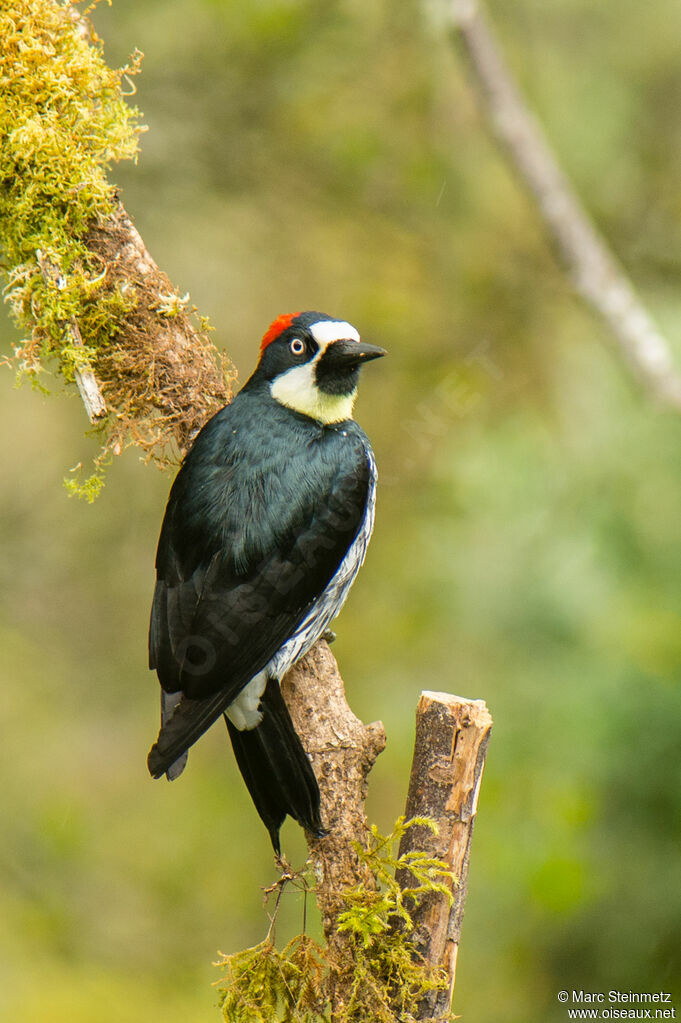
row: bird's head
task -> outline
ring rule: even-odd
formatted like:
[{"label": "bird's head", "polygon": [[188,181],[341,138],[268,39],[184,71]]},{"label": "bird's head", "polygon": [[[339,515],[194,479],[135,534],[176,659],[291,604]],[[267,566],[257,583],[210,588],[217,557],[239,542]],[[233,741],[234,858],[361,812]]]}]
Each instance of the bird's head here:
[{"label": "bird's head", "polygon": [[268,382],[272,396],[281,404],[328,425],[351,418],[358,385],[359,369],[363,363],[385,355],[385,349],[361,342],[358,331],[348,323],[317,312],[308,311],[280,316],[270,326],[262,339],[260,359],[254,377]]}]

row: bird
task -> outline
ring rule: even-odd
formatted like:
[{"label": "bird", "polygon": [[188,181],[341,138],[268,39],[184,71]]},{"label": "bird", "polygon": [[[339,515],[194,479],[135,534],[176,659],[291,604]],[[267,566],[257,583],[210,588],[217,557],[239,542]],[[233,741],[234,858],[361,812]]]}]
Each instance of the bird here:
[{"label": "bird", "polygon": [[156,671],[161,687],[161,729],[147,759],[150,775],[175,780],[185,768],[189,748],[223,715],[237,764],[277,856],[281,854],[279,831],[288,814],[316,838],[329,834],[321,820],[319,788],[312,765],[295,730],[279,685],[286,672],[323,636],[342,607],[365,557],[374,522],[377,469],[370,442],[353,417],[361,365],[386,355],[384,348],[363,342],[352,324],[317,311],[279,315],[264,333],[255,370],[237,394],[202,427],[185,456],[170,491],[157,547],[156,580],[149,626],[149,667]]}]

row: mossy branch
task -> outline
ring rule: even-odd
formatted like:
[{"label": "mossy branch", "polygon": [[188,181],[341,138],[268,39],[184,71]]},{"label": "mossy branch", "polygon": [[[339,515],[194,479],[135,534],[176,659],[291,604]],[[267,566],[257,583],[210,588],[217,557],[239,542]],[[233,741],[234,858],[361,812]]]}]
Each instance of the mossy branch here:
[{"label": "mossy branch", "polygon": [[53,0],[6,0],[0,11],[0,245],[6,282],[5,297],[23,337],[14,347],[17,375],[42,388],[49,372],[78,387],[103,445],[92,477],[84,484],[71,480],[71,489],[93,497],[101,486],[103,464],[131,443],[162,464],[182,450],[203,422],[230,399],[231,366],[210,342],[207,325],[153,262],[119,201],[107,174],[115,161],[136,158],[140,133],[144,131],[138,111],[127,102],[132,76],[138,73],[142,55],[136,51],[127,66],[113,71],[104,62],[101,43],[92,27],[72,3]]}]

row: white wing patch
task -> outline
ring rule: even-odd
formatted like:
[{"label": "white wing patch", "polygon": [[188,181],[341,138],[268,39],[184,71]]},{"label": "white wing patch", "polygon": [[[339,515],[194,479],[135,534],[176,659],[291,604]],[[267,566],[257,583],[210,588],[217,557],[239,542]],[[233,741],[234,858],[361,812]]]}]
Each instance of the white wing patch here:
[{"label": "white wing patch", "polygon": [[240,731],[254,729],[262,720],[263,715],[259,708],[260,700],[266,687],[268,676],[265,669],[254,676],[224,712],[235,727]]}]

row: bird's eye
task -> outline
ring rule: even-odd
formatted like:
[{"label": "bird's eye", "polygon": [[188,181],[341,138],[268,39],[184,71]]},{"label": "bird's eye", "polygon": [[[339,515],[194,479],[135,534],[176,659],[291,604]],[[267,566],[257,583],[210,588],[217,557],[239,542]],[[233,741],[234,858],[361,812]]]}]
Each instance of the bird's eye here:
[{"label": "bird's eye", "polygon": [[294,338],[290,343],[289,347],[292,354],[298,356],[302,354],[305,350],[305,346],[304,342],[300,339]]}]

